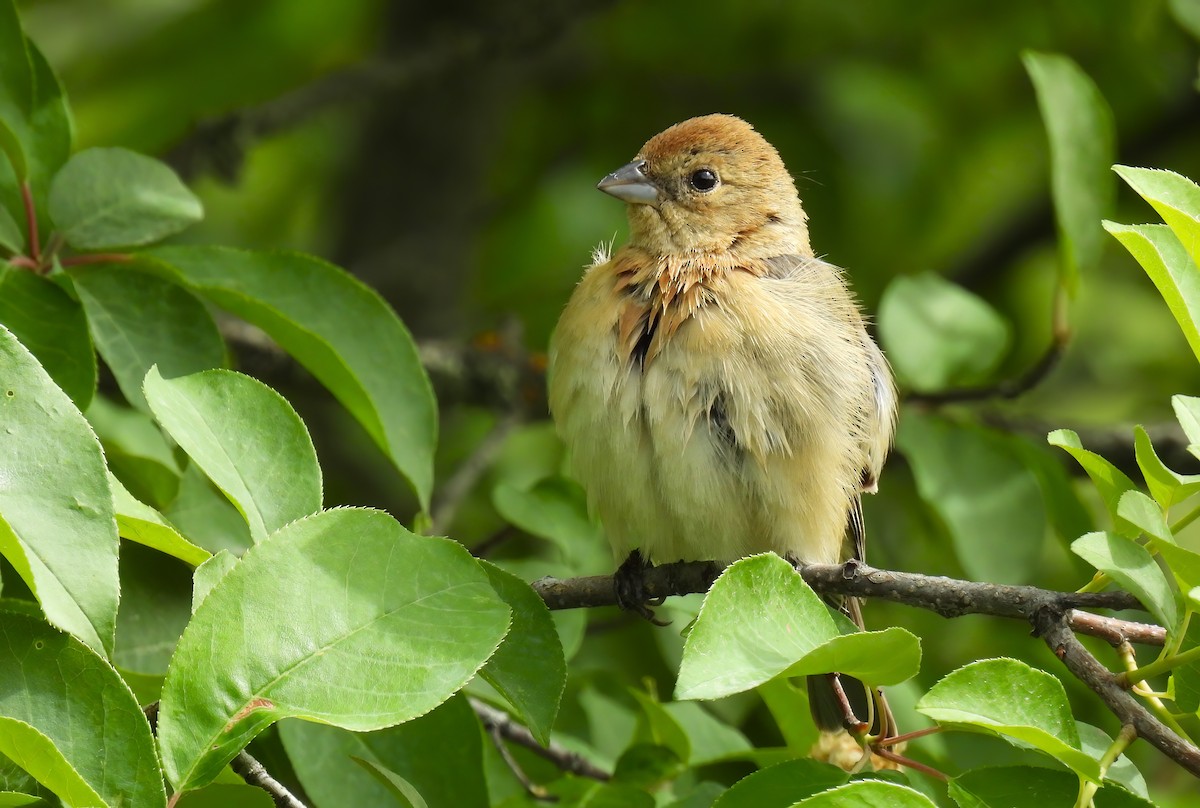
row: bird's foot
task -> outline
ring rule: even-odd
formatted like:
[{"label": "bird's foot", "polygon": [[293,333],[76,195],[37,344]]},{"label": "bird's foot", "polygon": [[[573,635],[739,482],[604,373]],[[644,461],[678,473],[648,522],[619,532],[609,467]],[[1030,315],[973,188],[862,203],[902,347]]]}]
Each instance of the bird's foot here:
[{"label": "bird's foot", "polygon": [[640,551],[634,549],[616,571],[613,577],[614,592],[619,608],[636,613],[655,625],[662,626],[669,625],[669,621],[658,620],[650,606],[660,606],[664,601],[664,597],[650,598],[646,590],[645,573],[654,566],[641,555]]}]

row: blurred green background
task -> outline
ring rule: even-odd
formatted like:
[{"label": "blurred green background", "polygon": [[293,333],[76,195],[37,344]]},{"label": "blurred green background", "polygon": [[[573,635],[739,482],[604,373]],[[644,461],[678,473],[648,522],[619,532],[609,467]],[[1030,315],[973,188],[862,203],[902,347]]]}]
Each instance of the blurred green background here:
[{"label": "blurred green background", "polygon": [[[647,138],[676,121],[713,111],[740,114],[776,145],[798,182],[817,252],[846,269],[871,313],[893,278],[933,271],[989,301],[1008,321],[1011,342],[993,375],[1009,377],[1034,363],[1046,348],[1059,255],[1050,196],[1047,136],[1020,55],[1025,48],[1066,54],[1090,75],[1114,111],[1118,163],[1166,168],[1200,178],[1200,3],[1195,0],[1023,0],[1006,3],[748,0],[736,3],[471,0],[453,3],[389,3],[377,0],[33,0],[20,4],[26,28],[60,76],[75,112],[77,146],[122,145],[165,158],[205,200],[206,221],[186,234],[189,241],[308,251],[343,266],[386,295],[418,339],[461,344],[516,322],[526,350],[543,351],[554,322],[596,244],[626,237],[622,205],[594,190],[595,181],[630,158]],[[959,426],[1003,421],[1038,446],[1047,428],[1104,429],[1131,444],[1130,422],[1166,422],[1172,393],[1200,394],[1196,363],[1164,303],[1132,258],[1108,237],[1102,262],[1084,276],[1070,313],[1074,335],[1060,366],[1037,389],[1015,401],[960,408],[950,415]],[[271,368],[266,380],[283,390],[309,423],[326,471],[328,502],[378,505],[407,520],[414,507],[403,486],[337,405],[293,368]],[[961,536],[957,555],[947,552],[948,517],[920,501],[909,462],[897,453],[868,509],[873,564],[945,574],[965,575]],[[1019,624],[973,617],[954,621],[873,603],[867,622],[905,624],[925,638],[924,687],[946,671],[980,656],[1013,655],[1060,674],[1048,652]],[[493,467],[465,501],[449,531],[470,545],[490,538],[505,523],[492,504],[496,486],[524,488],[560,468],[560,450],[536,401],[529,420],[509,435]],[[595,688],[589,669],[631,683],[648,674],[668,693],[679,637],[601,613],[574,666],[576,688]],[[486,406],[449,404],[443,409],[438,476],[445,480],[500,416]],[[1040,546],[1035,584],[1075,589],[1087,579],[1066,550],[1068,524],[1089,528],[1076,502]],[[518,532],[497,554],[525,565],[530,577],[559,570],[533,539]],[[1193,787],[1186,775],[1137,749],[1158,796]],[[951,760],[1011,759],[1009,747],[957,736]],[[1122,186],[1112,218],[1126,223],[1157,220],[1150,208]],[[1085,692],[1067,682],[1082,719],[1116,729]],[[586,566],[605,572],[606,552],[598,542]],[[992,537],[1025,524],[1015,512],[1011,524],[988,525]],[[924,415],[905,413],[932,441]],[[744,723],[751,733],[767,731],[753,714]],[[1096,497],[1082,485],[1076,492],[1090,508]],[[1005,551],[990,538],[980,557]],[[986,477],[971,497],[989,497]]]}]

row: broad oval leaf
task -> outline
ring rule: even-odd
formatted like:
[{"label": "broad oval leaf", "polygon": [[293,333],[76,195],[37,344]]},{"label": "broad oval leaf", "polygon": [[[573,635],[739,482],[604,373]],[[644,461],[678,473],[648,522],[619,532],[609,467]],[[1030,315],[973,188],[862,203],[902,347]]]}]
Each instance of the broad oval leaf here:
[{"label": "broad oval leaf", "polygon": [[165,163],[123,148],[90,148],[73,155],[55,176],[50,187],[48,210],[51,219],[68,244],[78,250],[97,250],[150,244],[180,232],[203,218],[203,209],[199,200]]},{"label": "broad oval leaf", "polygon": [[1146,549],[1130,539],[1107,532],[1094,532],[1077,539],[1071,546],[1072,551],[1128,591],[1135,595],[1167,630],[1172,633],[1178,628],[1178,611],[1174,592],[1161,569]]},{"label": "broad oval leaf", "polygon": [[35,357],[54,381],[81,410],[87,409],[95,392],[97,381],[96,358],[83,309],[58,284],[34,273],[0,266],[0,325],[6,326]]},{"label": "broad oval leaf", "polygon": [[0,488],[0,549],[38,599],[50,622],[78,637],[102,655],[111,654],[119,594],[117,555],[119,543],[111,493],[100,444],[83,416],[12,333],[0,326],[0,467],[5,482]]},{"label": "broad oval leaf", "polygon": [[485,808],[489,805],[484,775],[483,741],[478,720],[464,695],[456,695],[430,713],[398,726],[367,733],[353,733],[328,725],[295,720],[280,722],[279,735],[303,787],[318,808],[333,808],[344,805],[373,806],[390,804],[388,788],[364,771],[353,759],[368,760],[398,775],[412,785],[432,806],[453,806],[457,808]]},{"label": "broad oval leaf", "polygon": [[1014,448],[1019,440],[974,425],[960,424],[938,416],[907,409],[900,421],[897,443],[911,465],[922,500],[940,516],[950,533],[959,562],[971,578],[1008,583],[1026,583],[1037,570],[1046,529],[1044,500],[1035,475],[1024,465],[1021,449]]},{"label": "broad oval leaf", "polygon": [[1036,90],[1039,106],[1049,139],[1051,159],[1051,186],[1059,232],[1066,286],[1072,293],[1077,290],[1080,272],[1088,270],[1099,260],[1103,239],[1099,222],[1111,209],[1115,195],[1115,184],[1109,171],[1115,151],[1115,129],[1111,110],[1093,81],[1074,61],[1064,55],[1024,51],[1022,59]]},{"label": "broad oval leaf", "polygon": [[983,382],[1002,358],[1009,344],[1010,328],[1004,318],[985,301],[963,288],[933,273],[924,273],[916,276],[898,276],[888,285],[879,304],[879,333],[889,359],[898,376],[915,389],[929,391]]},{"label": "broad oval leaf", "polygon": [[383,512],[340,508],[293,522],[255,546],[218,582],[198,606],[177,647],[162,692],[158,734],[168,780],[180,791],[208,783],[233,756],[264,728],[284,717],[300,717],[364,732],[398,724],[424,714],[458,690],[491,656],[509,628],[510,612],[475,561],[454,541],[413,535]]},{"label": "broad oval leaf", "polygon": [[493,588],[512,610],[512,628],[505,640],[481,670],[480,675],[507,699],[537,740],[544,745],[548,745],[552,728],[566,684],[566,663],[561,642],[546,604],[525,581],[487,561],[481,563]]},{"label": "broad oval leaf", "polygon": [[1196,356],[1200,359],[1200,272],[1175,234],[1165,225],[1125,225],[1104,221],[1104,228],[1124,245],[1147,273],[1164,299]]},{"label": "broad oval leaf", "polygon": [[22,682],[21,688],[0,688],[0,744],[5,755],[12,756],[15,743],[18,763],[58,795],[77,805],[97,805],[81,786],[99,796],[105,805],[165,806],[166,800],[150,727],[132,693],[110,665],[85,645],[31,616],[4,611],[0,623],[0,682]]},{"label": "broad oval leaf", "polygon": [[1112,169],[1140,195],[1154,207],[1188,252],[1195,264],[1200,267],[1200,186],[1186,177],[1168,170],[1140,168],[1121,165],[1115,165]]},{"label": "broad oval leaf", "polygon": [[272,389],[250,377],[229,370],[210,370],[168,381],[153,367],[146,377],[144,389],[149,404],[160,424],[216,485],[228,496],[245,518],[255,541],[261,541],[270,533],[296,519],[319,511],[322,499],[321,472],[310,436],[302,421],[285,399]]},{"label": "broad oval leaf", "polygon": [[123,395],[130,404],[144,411],[149,410],[141,387],[147,373],[155,364],[164,376],[171,378],[223,366],[226,360],[224,343],[207,308],[186,289],[151,274],[109,265],[75,268],[70,273],[85,310],[96,347],[115,377]]},{"label": "broad oval leaf", "polygon": [[935,804],[927,797],[914,789],[894,783],[872,780],[861,780],[818,793],[795,804],[796,808],[864,808],[936,808]]},{"label": "broad oval leaf", "polygon": [[1061,683],[1057,678],[1017,660],[1000,658],[977,661],[953,671],[933,686],[917,704],[916,709],[939,723],[986,732],[1027,743],[1060,761],[1080,775],[1094,781],[1099,780],[1099,763],[1081,750],[1080,738]]},{"label": "broad oval leaf", "polygon": [[254,252],[215,247],[163,247],[146,251],[149,260],[140,265],[183,284],[201,296],[261,328],[319,379],[346,407],[413,486],[423,507],[428,507],[433,478],[433,458],[437,429],[436,404],[428,378],[421,364],[412,337],[387,303],[375,292],[339,268],[309,256],[278,252]]},{"label": "broad oval leaf", "polygon": [[676,699],[713,699],[751,689],[782,673],[814,649],[840,634],[824,604],[787,561],[771,553],[740,559],[725,570],[710,590],[686,639],[676,687]]},{"label": "broad oval leaf", "polygon": [[1096,487],[1114,523],[1115,530],[1125,536],[1137,536],[1137,529],[1118,513],[1120,500],[1127,491],[1136,490],[1136,485],[1121,471],[1105,458],[1084,448],[1078,436],[1073,430],[1060,429],[1048,433],[1047,440],[1049,444],[1064,449],[1080,464]]}]

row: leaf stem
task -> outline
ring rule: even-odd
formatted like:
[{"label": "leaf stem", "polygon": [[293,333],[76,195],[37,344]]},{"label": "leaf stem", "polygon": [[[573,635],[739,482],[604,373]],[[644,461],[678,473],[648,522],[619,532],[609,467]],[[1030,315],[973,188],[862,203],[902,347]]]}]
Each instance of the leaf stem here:
[{"label": "leaf stem", "polygon": [[1099,760],[1100,776],[1098,781],[1081,780],[1081,786],[1078,798],[1076,802],[1076,808],[1089,808],[1092,804],[1092,799],[1100,787],[1104,777],[1110,767],[1137,737],[1136,731],[1132,725],[1127,724],[1122,726],[1117,736]]},{"label": "leaf stem", "polygon": [[1107,574],[1098,571],[1089,582],[1075,592],[1080,593],[1098,592],[1102,590],[1110,583],[1110,579]]},{"label": "leaf stem", "polygon": [[1176,533],[1181,530],[1187,527],[1198,518],[1200,518],[1200,504],[1169,526],[1172,533]]},{"label": "leaf stem", "polygon": [[1119,675],[1118,680],[1123,686],[1129,686],[1145,680],[1154,676],[1169,672],[1175,668],[1200,660],[1200,645],[1180,653],[1164,657],[1139,668],[1134,668]]}]

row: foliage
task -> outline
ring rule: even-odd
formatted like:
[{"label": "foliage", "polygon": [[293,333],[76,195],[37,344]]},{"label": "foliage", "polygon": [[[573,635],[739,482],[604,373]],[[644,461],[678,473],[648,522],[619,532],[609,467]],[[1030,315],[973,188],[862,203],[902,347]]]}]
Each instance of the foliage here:
[{"label": "foliage", "polygon": [[[436,399],[420,347],[387,300],[340,267],[303,252],[197,243],[238,228],[203,223],[221,193],[126,145],[161,150],[180,132],[168,115],[139,131],[99,124],[96,100],[75,109],[88,134],[78,138],[64,90],[9,0],[0,0],[0,621],[0,805],[265,805],[233,772],[247,748],[312,805],[524,806],[550,795],[566,806],[885,806],[1066,804],[1112,806],[1171,805],[1168,786],[1150,788],[1125,752],[1131,740],[1085,689],[1004,629],[956,645],[937,623],[855,632],[777,555],[755,555],[730,565],[703,598],[674,599],[661,607],[675,627],[656,630],[604,612],[550,612],[530,580],[610,572],[610,560],[578,486],[560,475],[560,449],[543,423],[483,433],[493,416]],[[1125,443],[1131,467],[1063,428],[1048,436],[1092,481],[1077,487],[1052,450],[988,417],[996,382],[1030,357],[1018,323],[984,294],[932,271],[959,235],[913,235],[878,216],[878,232],[853,249],[918,253],[880,296],[880,337],[910,395],[881,503],[870,505],[884,557],[917,567],[998,582],[1128,590],[1167,634],[1156,659],[1121,658],[1134,693],[1176,734],[1200,741],[1200,557],[1188,528],[1199,514],[1200,476],[1179,471],[1162,437],[1139,426]],[[1175,172],[1116,165],[1115,174],[1154,208],[1164,224],[1112,223],[1116,117],[1089,74],[1064,54],[1029,51],[1022,56],[1045,126],[1060,262],[1039,282],[1057,298],[1049,358],[1054,361],[1071,331],[1064,312],[1100,281],[1108,231],[1143,267],[1197,358],[1200,348],[1200,187]],[[932,722],[946,733],[911,740],[905,756],[951,774],[948,786],[917,771],[847,770],[814,759],[803,677],[838,671],[888,688],[902,723]],[[923,122],[907,120],[890,83],[868,68],[843,65],[818,94],[832,131],[868,133],[875,123],[919,151]],[[212,76],[184,52],[161,52],[163,75],[114,73],[156,103],[219,86],[220,105],[237,106],[278,94],[287,83],[269,75],[238,82]],[[213,3],[170,25],[165,48],[194,30],[272,33],[281,4]],[[236,371],[232,333],[247,333],[306,372],[322,389]],[[529,232],[569,231],[580,222],[543,200],[508,216],[483,251],[494,258]],[[346,470],[321,461],[343,446],[388,487],[409,524],[349,497]],[[368,39],[365,4],[293,17],[295,40]],[[1180,394],[1170,400],[1188,453],[1200,459],[1200,399]],[[485,308],[512,304],[525,269],[504,266],[511,274],[477,283]],[[960,173],[954,197],[924,201],[945,220],[969,215],[975,170]],[[650,49],[618,8],[612,35],[631,58]],[[895,198],[880,174],[880,195],[844,217],[858,226]],[[549,235],[517,256],[527,262],[558,260]],[[525,418],[529,392],[509,378],[505,406]],[[503,730],[478,705],[502,708],[522,727]],[[572,175],[545,179],[554,193],[576,193]],[[787,57],[764,27],[762,58]],[[1174,766],[1133,748],[1148,773]],[[508,346],[483,346],[485,360],[502,366]],[[483,486],[468,474],[482,455],[491,468]],[[551,748],[548,761],[502,737]],[[523,310],[536,342],[545,314]],[[438,193],[427,180],[414,180],[411,196]],[[846,145],[871,164],[874,145]],[[873,739],[851,740],[852,764]],[[297,73],[305,59],[277,42]],[[534,104],[518,113],[535,121],[548,112]],[[343,58],[312,45],[327,67]],[[714,75],[735,69],[713,53]],[[435,468],[455,472],[435,487]]]}]

